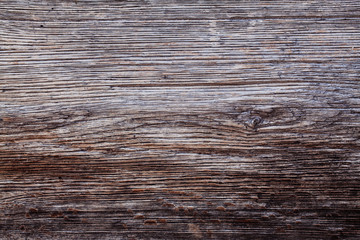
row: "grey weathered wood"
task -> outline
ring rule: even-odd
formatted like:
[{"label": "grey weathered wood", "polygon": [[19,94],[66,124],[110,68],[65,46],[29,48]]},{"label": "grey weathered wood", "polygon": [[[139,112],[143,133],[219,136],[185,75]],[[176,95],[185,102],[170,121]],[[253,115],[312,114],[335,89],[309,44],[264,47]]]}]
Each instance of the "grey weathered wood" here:
[{"label": "grey weathered wood", "polygon": [[0,239],[298,239],[360,239],[359,185],[360,181],[360,1],[174,1],[152,0],[146,1],[109,1],[0,0]]}]

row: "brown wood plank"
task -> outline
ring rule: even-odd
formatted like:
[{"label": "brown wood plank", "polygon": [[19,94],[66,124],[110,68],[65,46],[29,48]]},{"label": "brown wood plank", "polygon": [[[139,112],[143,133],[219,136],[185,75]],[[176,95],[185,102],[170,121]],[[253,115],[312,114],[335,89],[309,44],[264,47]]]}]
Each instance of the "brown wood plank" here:
[{"label": "brown wood plank", "polygon": [[360,2],[355,0],[339,1],[218,1],[112,0],[106,1],[0,0],[0,239],[360,239],[360,82]]}]

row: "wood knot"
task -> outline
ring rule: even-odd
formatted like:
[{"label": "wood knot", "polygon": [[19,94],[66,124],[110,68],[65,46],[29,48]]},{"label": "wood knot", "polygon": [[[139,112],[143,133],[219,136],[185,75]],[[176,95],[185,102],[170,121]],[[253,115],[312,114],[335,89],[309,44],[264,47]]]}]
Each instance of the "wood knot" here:
[{"label": "wood knot", "polygon": [[295,124],[297,124],[304,120],[305,111],[301,109],[301,106],[295,105],[285,105],[281,106],[263,107],[256,106],[258,107],[248,108],[238,107],[234,108],[235,112],[234,119],[236,122],[241,124],[245,129],[250,130],[256,131],[260,128],[275,127],[282,127],[286,126],[290,128]]},{"label": "wood knot", "polygon": [[262,122],[262,118],[259,116],[254,116],[251,120],[250,118],[249,124],[251,128],[257,128],[258,125]]},{"label": "wood knot", "polygon": [[250,112],[243,112],[237,116],[237,120],[241,122],[246,128],[255,129],[257,129],[259,126],[263,121],[262,117],[258,115],[253,114]]}]

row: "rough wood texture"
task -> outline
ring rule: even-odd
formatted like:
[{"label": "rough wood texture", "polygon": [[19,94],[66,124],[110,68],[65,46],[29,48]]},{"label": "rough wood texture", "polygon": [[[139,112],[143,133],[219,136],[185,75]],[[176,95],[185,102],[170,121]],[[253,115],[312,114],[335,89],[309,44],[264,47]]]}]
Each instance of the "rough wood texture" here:
[{"label": "rough wood texture", "polygon": [[0,239],[360,239],[360,233],[360,24],[360,2],[356,0],[346,1],[187,1],[49,0],[0,0]]}]

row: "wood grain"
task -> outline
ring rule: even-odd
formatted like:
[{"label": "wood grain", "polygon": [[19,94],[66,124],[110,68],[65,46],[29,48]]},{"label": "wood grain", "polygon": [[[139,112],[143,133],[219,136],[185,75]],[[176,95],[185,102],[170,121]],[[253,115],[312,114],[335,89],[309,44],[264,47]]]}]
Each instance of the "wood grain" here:
[{"label": "wood grain", "polygon": [[299,1],[245,1],[85,0],[0,0],[0,239],[360,239],[360,83],[360,2],[355,0]]}]

